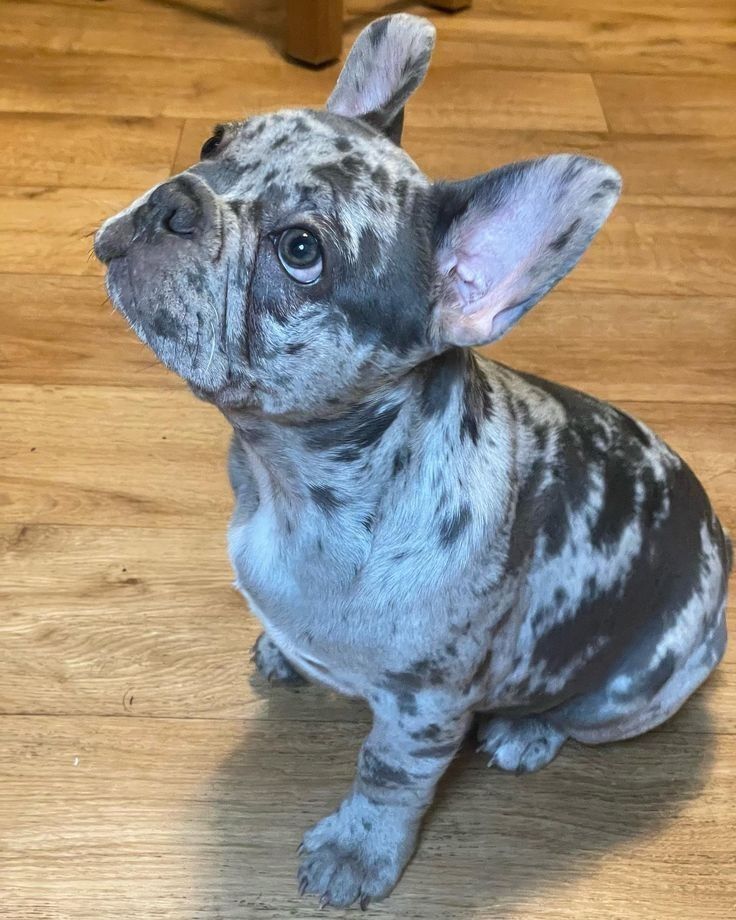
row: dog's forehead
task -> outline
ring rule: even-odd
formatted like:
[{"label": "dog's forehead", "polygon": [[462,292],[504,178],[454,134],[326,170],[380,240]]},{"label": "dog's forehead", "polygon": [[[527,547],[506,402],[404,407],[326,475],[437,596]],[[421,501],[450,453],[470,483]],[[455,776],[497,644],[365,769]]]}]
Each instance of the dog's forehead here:
[{"label": "dog's forehead", "polygon": [[332,207],[340,212],[358,212],[380,218],[403,204],[411,187],[425,186],[428,181],[410,157],[387,138],[363,122],[324,111],[299,109],[254,116],[246,121],[225,125],[227,141],[222,153],[193,167],[192,171],[204,179],[218,195],[231,200],[259,200],[286,209],[296,209],[307,204],[312,207]]}]

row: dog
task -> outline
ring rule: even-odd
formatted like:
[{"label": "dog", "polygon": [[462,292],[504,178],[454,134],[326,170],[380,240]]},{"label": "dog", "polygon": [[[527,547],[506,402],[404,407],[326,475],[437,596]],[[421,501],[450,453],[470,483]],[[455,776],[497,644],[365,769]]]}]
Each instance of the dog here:
[{"label": "dog", "polygon": [[595,745],[641,734],[669,718],[708,676],[724,653],[726,584],[731,564],[730,543],[694,473],[645,424],[590,396],[487,360],[470,349],[499,339],[577,263],[621,193],[616,170],[585,156],[559,155],[512,164],[465,181],[430,182],[400,146],[404,104],[424,78],[434,43],[434,28],[424,19],[402,14],[376,20],[359,34],[324,110],[286,110],[216,127],[198,163],[154,188],[102,225],[94,240],[111,299],[142,341],[201,398],[217,406],[233,426],[228,472],[235,498],[228,545],[238,587],[265,628],[254,649],[258,669],[272,681],[310,680],[369,703],[375,721],[360,751],[354,783],[337,809],[306,833],[300,848],[299,893],[316,893],[322,906],[367,905],[390,894],[414,850],[420,824],[438,781],[472,727],[494,766],[517,773],[538,770],[552,760],[568,738]]}]

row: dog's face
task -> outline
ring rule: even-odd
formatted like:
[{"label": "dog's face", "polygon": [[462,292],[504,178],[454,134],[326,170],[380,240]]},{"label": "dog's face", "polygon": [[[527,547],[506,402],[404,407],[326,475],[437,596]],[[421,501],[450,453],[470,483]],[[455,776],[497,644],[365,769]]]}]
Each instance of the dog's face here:
[{"label": "dog's face", "polygon": [[375,21],[357,40],[325,111],[288,110],[218,127],[203,148],[200,163],[155,188],[104,224],[96,236],[95,251],[108,267],[107,283],[111,298],[142,340],[198,393],[223,407],[255,407],[272,414],[313,414],[357,398],[452,344],[472,344],[496,339],[574,264],[616,200],[619,181],[611,168],[581,157],[555,157],[508,167],[463,183],[432,185],[398,144],[405,101],[424,78],[435,35],[425,20],[401,14]]}]

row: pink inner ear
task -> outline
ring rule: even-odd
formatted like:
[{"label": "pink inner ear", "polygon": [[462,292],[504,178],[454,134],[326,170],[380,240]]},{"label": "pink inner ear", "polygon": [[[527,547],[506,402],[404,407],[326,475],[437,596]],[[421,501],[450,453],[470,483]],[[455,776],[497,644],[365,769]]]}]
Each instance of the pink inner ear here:
[{"label": "pink inner ear", "polygon": [[488,314],[489,320],[512,304],[528,296],[528,270],[538,252],[538,241],[519,232],[530,215],[522,213],[523,209],[504,209],[485,219],[480,217],[453,232],[449,251],[441,263],[443,273],[450,275],[462,312],[467,315],[482,310]]},{"label": "pink inner ear", "polygon": [[559,155],[504,168],[470,181],[472,190],[467,203],[451,225],[438,252],[438,267],[445,280],[444,296],[439,303],[439,321],[449,340],[459,344],[479,344],[497,339],[573,267],[609,213],[618,196],[621,181],[614,169],[596,160],[568,155]]}]

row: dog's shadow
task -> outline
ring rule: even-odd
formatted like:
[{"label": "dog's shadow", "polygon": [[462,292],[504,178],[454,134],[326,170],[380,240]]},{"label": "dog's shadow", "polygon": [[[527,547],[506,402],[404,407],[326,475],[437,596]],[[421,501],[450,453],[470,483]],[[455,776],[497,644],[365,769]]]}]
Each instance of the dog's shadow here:
[{"label": "dog's shadow", "polygon": [[[569,743],[554,763],[536,774],[517,778],[488,768],[470,740],[447,773],[424,827],[419,849],[391,898],[370,908],[374,915],[416,920],[430,914],[460,920],[474,916],[508,918],[520,909],[525,916],[534,897],[569,899],[570,884],[592,873],[605,858],[661,833],[701,790],[710,771],[714,744],[704,699],[708,692],[689,701],[686,716],[679,716],[665,728],[632,741],[595,748]],[[334,808],[352,778],[358,747],[369,726],[369,714],[361,704],[341,700],[311,686],[294,691],[268,687],[266,718],[244,723],[242,737],[207,784],[206,809],[196,820],[208,842],[197,861],[200,868],[194,881],[197,918],[249,919],[323,916],[314,897],[299,898],[296,890],[297,846],[305,829]],[[595,882],[590,882],[580,904],[595,897]],[[697,733],[684,730],[696,724]],[[346,912],[332,909],[333,917]]]}]

